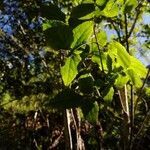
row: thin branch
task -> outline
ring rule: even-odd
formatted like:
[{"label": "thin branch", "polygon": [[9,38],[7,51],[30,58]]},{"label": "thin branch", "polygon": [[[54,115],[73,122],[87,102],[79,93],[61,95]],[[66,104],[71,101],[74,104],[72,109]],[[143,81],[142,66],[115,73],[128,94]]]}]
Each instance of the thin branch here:
[{"label": "thin branch", "polygon": [[66,150],[72,150],[73,148],[72,138],[70,124],[71,120],[70,119],[70,113],[68,109],[65,109],[64,112],[64,122],[65,128],[64,132],[65,134],[65,138]]},{"label": "thin branch", "polygon": [[123,124],[122,135],[121,139],[123,143],[122,147],[123,149],[127,149],[128,148],[129,140],[128,142],[129,138],[129,129],[130,117],[129,110],[128,97],[127,88],[125,84],[124,88],[119,90],[118,93],[119,94],[119,98],[121,102],[123,112],[122,116],[123,114]]},{"label": "thin branch", "polygon": [[56,148],[56,147],[59,143],[63,135],[63,132],[64,128],[63,128],[60,134],[55,140],[49,148],[49,150]]},{"label": "thin branch", "polygon": [[[125,39],[123,39],[122,43],[125,43],[127,40],[128,39],[131,37],[131,33],[132,34],[136,24],[138,20],[138,18],[141,12],[140,9],[143,5],[142,6],[142,1],[141,1],[136,8],[136,12],[134,20],[132,25],[131,26],[131,27],[128,32],[127,27],[128,24],[127,22],[127,18],[126,14],[124,14],[125,22],[125,35],[126,33]],[[126,34],[127,33],[129,34]]]},{"label": "thin branch", "polygon": [[102,72],[104,72],[104,66],[103,65],[101,52],[100,47],[98,43],[98,41],[96,33],[96,25],[94,21],[94,24],[93,29],[96,42],[96,43],[98,50],[100,58],[101,68],[102,66]]},{"label": "thin branch", "polygon": [[142,95],[143,90],[147,80],[149,76],[150,71],[150,67],[147,72],[147,74],[145,78],[141,88],[140,89],[138,96],[138,98],[136,100],[134,110],[134,115],[139,101]]},{"label": "thin branch", "polygon": [[128,25],[127,14],[125,12],[124,16],[125,28],[125,39],[127,52],[129,53],[129,48],[128,35]]},{"label": "thin branch", "polygon": [[133,134],[134,120],[134,105],[133,100],[134,102],[134,96],[133,85],[129,86],[131,87],[131,96],[130,103],[131,101],[130,108],[130,144],[129,142],[130,146],[130,149],[132,149],[132,146]]},{"label": "thin branch", "polygon": [[[7,34],[0,29],[0,36],[4,37],[11,43],[9,44],[13,44],[14,42],[15,46],[16,46],[28,55],[31,53],[25,48],[24,47],[21,43],[21,41],[20,41],[15,37],[12,35],[5,35]],[[50,74],[48,67],[46,63],[46,62],[45,58],[42,58],[42,62],[44,66],[47,70],[48,73]],[[21,32],[26,32],[23,30],[23,27],[21,28],[23,31]],[[21,27],[21,24],[20,25]]]},{"label": "thin branch", "polygon": [[129,114],[128,101],[127,93],[126,84],[123,89],[118,90],[118,93],[121,104],[123,112],[128,116],[129,119]]},{"label": "thin branch", "polygon": [[145,107],[145,111],[148,112],[149,108],[147,101],[147,100],[142,97],[142,99],[144,103]]},{"label": "thin branch", "polygon": [[0,107],[2,107],[9,104],[10,103],[12,103],[14,101],[19,101],[21,99],[16,99],[12,100],[8,102],[1,104]]},{"label": "thin branch", "polygon": [[142,124],[140,128],[135,136],[136,137],[132,140],[135,141],[136,138],[137,140],[137,138],[141,133],[142,132],[145,125],[145,122],[149,119],[150,115],[150,110],[149,110],[143,120]]},{"label": "thin branch", "polygon": [[76,143],[77,141],[76,145],[76,149],[79,150],[85,150],[84,142],[83,141],[81,135],[81,122],[80,117],[78,112],[78,108],[73,108],[75,109],[71,109],[71,112],[73,120],[75,126],[76,134]]},{"label": "thin branch", "polygon": [[139,16],[141,12],[140,11],[141,6],[142,8],[142,4],[140,2],[139,5],[137,7],[136,15],[133,23],[128,34],[128,39],[130,37],[134,29],[137,22]]},{"label": "thin branch", "polygon": [[109,20],[113,26],[115,31],[116,31],[118,38],[120,43],[122,43],[121,39],[120,30],[117,29],[116,25],[115,25],[113,20],[109,19]]},{"label": "thin branch", "polygon": [[[15,46],[16,46],[28,55],[31,53],[25,48],[24,47],[21,43],[22,42],[18,40],[20,39],[18,39],[12,35],[5,35],[7,34],[0,29],[0,36],[5,37],[11,45],[15,44]],[[13,42],[13,43],[12,44],[12,42]]]},{"label": "thin branch", "polygon": [[20,20],[18,20],[18,24],[20,27],[20,29],[23,35],[24,35],[25,37],[26,33],[22,25],[21,24]]}]

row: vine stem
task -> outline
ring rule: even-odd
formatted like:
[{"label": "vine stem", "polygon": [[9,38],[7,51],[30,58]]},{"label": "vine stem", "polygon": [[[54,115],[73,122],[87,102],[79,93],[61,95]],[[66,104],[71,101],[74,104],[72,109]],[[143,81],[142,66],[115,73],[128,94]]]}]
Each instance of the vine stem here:
[{"label": "vine stem", "polygon": [[141,12],[140,9],[143,5],[142,6],[142,2],[140,2],[137,7],[136,15],[134,21],[128,34],[128,39],[130,37],[134,29],[139,16]]},{"label": "vine stem", "polygon": [[71,122],[70,117],[70,113],[68,109],[65,109],[64,112],[64,126],[65,126],[64,130],[65,138],[65,142],[66,150],[73,150],[73,147],[72,138],[70,124]]},{"label": "vine stem", "polygon": [[[99,119],[96,123],[95,128],[96,137],[98,145],[98,149],[103,149],[103,128],[101,124],[101,122]],[[96,91],[99,98],[103,98],[102,97],[97,87],[95,86]],[[83,62],[84,67],[87,68],[85,63]],[[93,80],[94,82],[95,80],[93,76],[91,76]],[[99,110],[100,112],[100,109]]]},{"label": "vine stem", "polygon": [[125,26],[125,35],[126,47],[128,54],[129,52],[129,48],[128,35],[128,25],[127,14],[125,12],[124,16]]},{"label": "vine stem", "polygon": [[138,103],[142,95],[143,90],[147,80],[150,73],[150,67],[148,70],[145,78],[141,88],[140,89],[138,96],[138,98],[136,100],[134,110],[134,115],[137,108]]},{"label": "vine stem", "polygon": [[131,96],[130,103],[131,101],[130,108],[130,137],[129,146],[131,150],[132,148],[133,133],[134,121],[134,101],[133,103],[134,99],[134,96],[133,85],[130,86],[131,90]]},{"label": "vine stem", "polygon": [[109,20],[113,27],[116,32],[117,35],[120,43],[122,43],[121,37],[121,33],[120,35],[121,30],[117,28],[117,24],[116,26],[114,20],[110,19]]},{"label": "vine stem", "polygon": [[126,85],[125,84],[124,88],[119,90],[118,92],[122,107],[123,111],[123,122],[122,137],[122,144],[123,142],[122,147],[123,149],[126,150],[128,146],[129,129],[130,118],[129,109],[128,98],[128,94]]},{"label": "vine stem", "polygon": [[85,150],[85,147],[84,142],[81,136],[81,122],[80,115],[78,111],[78,108],[74,108],[72,109],[71,110],[72,118],[75,126],[76,134],[76,142],[77,142],[76,146],[76,150]]},{"label": "vine stem", "polygon": [[144,127],[146,121],[149,120],[150,114],[150,109],[146,114],[144,118],[140,128],[134,138],[133,141],[134,142],[141,133]]},{"label": "vine stem", "polygon": [[102,66],[102,72],[104,72],[104,66],[103,65],[101,52],[100,47],[98,43],[98,40],[96,32],[96,23],[94,22],[93,30],[95,39],[96,41],[96,43],[98,50],[100,58],[101,68]]}]

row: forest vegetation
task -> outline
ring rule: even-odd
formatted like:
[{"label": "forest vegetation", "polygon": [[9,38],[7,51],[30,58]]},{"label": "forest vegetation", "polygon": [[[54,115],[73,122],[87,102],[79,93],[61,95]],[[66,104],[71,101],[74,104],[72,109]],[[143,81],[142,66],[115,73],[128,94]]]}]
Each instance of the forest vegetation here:
[{"label": "forest vegetation", "polygon": [[[150,149],[150,67],[148,55],[150,56],[150,20],[150,0],[1,0],[0,3],[0,150],[95,150],[146,150]],[[144,57],[147,59],[145,62]]]}]

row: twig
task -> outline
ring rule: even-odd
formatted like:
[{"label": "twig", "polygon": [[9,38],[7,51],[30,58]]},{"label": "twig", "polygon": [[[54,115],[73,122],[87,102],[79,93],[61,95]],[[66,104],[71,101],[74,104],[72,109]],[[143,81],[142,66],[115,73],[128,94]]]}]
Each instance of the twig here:
[{"label": "twig", "polygon": [[74,108],[76,109],[71,109],[71,112],[75,127],[76,131],[76,135],[77,145],[76,149],[79,150],[85,150],[84,142],[83,141],[81,135],[81,123],[78,111],[78,108]]},{"label": "twig", "polygon": [[117,29],[116,25],[115,25],[113,20],[109,19],[109,20],[113,26],[115,31],[116,31],[118,38],[120,43],[122,43],[121,39],[120,30]]},{"label": "twig", "polygon": [[[97,87],[95,85],[95,89],[99,98],[103,98],[102,97]],[[83,62],[84,67],[87,68],[86,64]],[[91,75],[92,80],[95,81],[94,77]]]},{"label": "twig", "polygon": [[94,21],[94,24],[93,29],[96,42],[96,43],[99,53],[101,66],[102,68],[102,72],[104,72],[104,68],[102,60],[101,52],[100,47],[98,43],[98,41],[96,33],[96,25]]},{"label": "twig", "polygon": [[130,109],[130,144],[129,142],[130,146],[129,146],[131,150],[132,148],[132,144],[133,134],[134,120],[134,105],[133,100],[134,102],[134,96],[133,87],[131,84],[130,88],[131,86],[131,98],[130,102],[131,100]]},{"label": "twig", "polygon": [[65,132],[65,138],[66,150],[73,150],[72,135],[71,136],[70,122],[71,122],[70,119],[70,113],[68,109],[65,109],[64,112],[64,123],[65,129],[64,134]]},{"label": "twig", "polygon": [[140,11],[141,6],[142,8],[142,4],[140,2],[139,5],[137,7],[136,15],[133,23],[128,34],[128,39],[130,37],[134,29],[139,16],[141,12]]},{"label": "twig", "polygon": [[129,106],[128,101],[127,88],[125,84],[124,88],[118,91],[119,97],[119,98],[121,102],[123,113],[123,125],[122,134],[122,138],[121,138],[123,143],[122,147],[123,149],[127,149],[128,145],[129,131],[130,116],[129,115]]},{"label": "twig", "polygon": [[150,115],[150,110],[149,110],[143,120],[142,124],[140,128],[135,136],[136,137],[132,140],[135,141],[135,138],[136,140],[138,136],[139,136],[143,129],[146,121],[149,119]]},{"label": "twig", "polygon": [[144,103],[145,107],[145,111],[148,112],[149,108],[149,107],[145,99],[142,97],[142,99]]},{"label": "twig", "polygon": [[139,101],[142,95],[143,90],[147,80],[149,76],[150,71],[150,67],[147,72],[147,74],[145,78],[141,88],[140,89],[138,96],[138,98],[136,100],[134,110],[134,115]]},{"label": "twig", "polygon": [[125,35],[126,47],[128,54],[129,52],[129,48],[128,35],[128,26],[127,15],[128,14],[124,13],[124,17],[125,25]]},{"label": "twig", "polygon": [[[25,48],[24,47],[21,43],[22,42],[18,40],[20,39],[18,39],[12,35],[5,35],[7,34],[0,29],[0,33],[1,35],[0,36],[3,36],[4,37],[9,41],[11,45],[15,44],[15,46],[16,46],[28,55],[31,53]],[[12,42],[13,42],[13,43],[12,44]]]},{"label": "twig", "polygon": [[123,111],[129,118],[129,111],[128,102],[127,91],[126,84],[123,89],[119,90],[118,91],[119,98],[122,106]]},{"label": "twig", "polygon": [[62,137],[64,128],[63,128],[60,134],[55,140],[49,148],[49,150],[50,150],[56,147],[59,143]]},{"label": "twig", "polygon": [[1,104],[0,107],[2,107],[9,104],[10,103],[12,103],[14,101],[20,101],[17,99],[13,99],[15,100],[12,100],[8,102]]}]

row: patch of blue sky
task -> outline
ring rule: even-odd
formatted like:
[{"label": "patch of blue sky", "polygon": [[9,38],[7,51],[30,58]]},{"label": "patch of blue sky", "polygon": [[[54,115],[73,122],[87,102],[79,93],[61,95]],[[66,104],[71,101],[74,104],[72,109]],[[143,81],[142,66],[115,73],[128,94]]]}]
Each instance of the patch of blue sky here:
[{"label": "patch of blue sky", "polygon": [[150,25],[150,13],[146,13],[142,16],[143,18],[143,23],[146,24]]},{"label": "patch of blue sky", "polygon": [[32,63],[35,59],[33,55],[31,54],[29,54],[28,57],[29,62]]},{"label": "patch of blue sky", "polygon": [[1,29],[6,33],[10,35],[11,35],[15,32],[14,31],[11,25],[10,20],[11,19],[12,21],[13,18],[8,15],[1,15],[0,24],[0,29]]},{"label": "patch of blue sky", "polygon": [[35,24],[33,22],[29,24],[29,27],[30,29],[34,29],[35,28]]},{"label": "patch of blue sky", "polygon": [[9,34],[10,35],[14,34],[13,33],[13,30],[11,26],[7,24],[3,26],[3,31]]},{"label": "patch of blue sky", "polygon": [[[144,53],[140,53],[140,51],[137,55],[139,60],[141,60],[146,66],[150,65],[150,49],[146,49],[148,50],[144,51]],[[150,13],[144,13],[142,17],[143,19],[143,24],[150,25]],[[150,41],[150,38],[146,39],[145,37],[141,37],[140,39],[139,37],[139,41],[142,43],[146,42],[144,41],[146,40]]]}]

